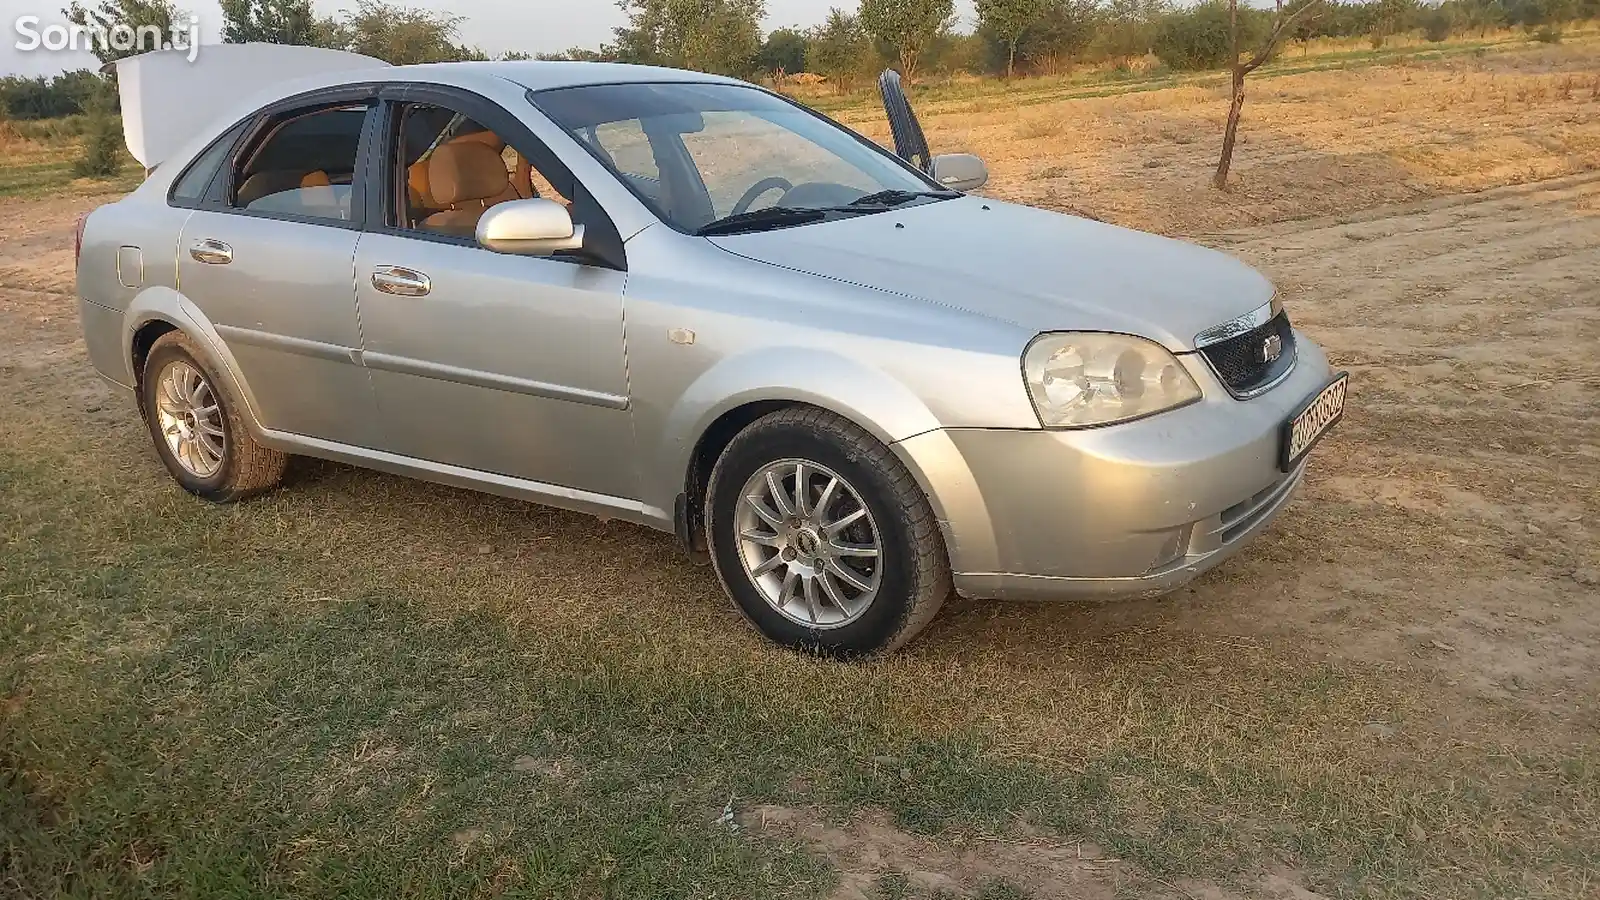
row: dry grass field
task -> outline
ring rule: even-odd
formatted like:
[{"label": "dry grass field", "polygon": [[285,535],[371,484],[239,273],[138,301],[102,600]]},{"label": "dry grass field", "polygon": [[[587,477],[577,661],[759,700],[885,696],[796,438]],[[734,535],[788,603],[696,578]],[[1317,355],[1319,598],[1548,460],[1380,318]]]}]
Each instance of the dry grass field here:
[{"label": "dry grass field", "polygon": [[[683,562],[666,535],[330,464],[300,461],[285,489],[240,507],[214,508],[184,494],[165,476],[130,405],[93,377],[77,334],[70,263],[73,215],[115,196],[81,183],[67,195],[0,198],[0,821],[0,896],[1109,898],[1528,897],[1600,897],[1600,40],[1577,40],[1293,72],[1293,57],[1252,84],[1231,193],[1207,187],[1225,103],[1214,80],[1090,89],[1065,78],[930,89],[919,110],[937,150],[972,149],[992,162],[991,194],[1199,240],[1243,257],[1276,280],[1296,321],[1353,375],[1349,416],[1317,453],[1306,492],[1250,551],[1172,598],[1104,605],[955,604],[903,656],[851,666],[811,660],[768,647],[723,599],[710,569]],[[887,129],[866,102],[827,101],[830,113],[880,138]]]}]

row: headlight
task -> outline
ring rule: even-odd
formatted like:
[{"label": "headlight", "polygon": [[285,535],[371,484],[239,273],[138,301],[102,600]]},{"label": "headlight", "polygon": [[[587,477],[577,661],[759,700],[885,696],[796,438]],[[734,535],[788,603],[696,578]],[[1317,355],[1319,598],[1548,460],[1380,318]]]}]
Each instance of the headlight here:
[{"label": "headlight", "polygon": [[1043,426],[1069,428],[1103,425],[1133,419],[1194,402],[1202,397],[1199,386],[1174,356],[1160,344],[1141,338],[1116,333],[1043,333],[1030,344],[1023,357],[1024,378],[1032,401]]}]

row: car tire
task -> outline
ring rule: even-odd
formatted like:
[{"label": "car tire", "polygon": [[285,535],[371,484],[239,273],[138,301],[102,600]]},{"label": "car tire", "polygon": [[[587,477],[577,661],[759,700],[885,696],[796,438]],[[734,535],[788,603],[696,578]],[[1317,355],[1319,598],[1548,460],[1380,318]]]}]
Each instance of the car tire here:
[{"label": "car tire", "polygon": [[822,409],[795,407],[769,414],[746,427],[724,448],[711,473],[705,507],[710,554],[722,584],[745,616],[767,637],[784,646],[841,658],[891,652],[907,644],[930,623],[952,590],[946,550],[933,511],[913,477],[888,448],[854,424]]},{"label": "car tire", "polygon": [[187,491],[207,500],[222,503],[239,501],[269,491],[281,482],[289,457],[256,442],[242,420],[240,404],[188,336],[175,330],[157,338],[147,355],[140,386],[140,407],[159,456],[173,478]]}]

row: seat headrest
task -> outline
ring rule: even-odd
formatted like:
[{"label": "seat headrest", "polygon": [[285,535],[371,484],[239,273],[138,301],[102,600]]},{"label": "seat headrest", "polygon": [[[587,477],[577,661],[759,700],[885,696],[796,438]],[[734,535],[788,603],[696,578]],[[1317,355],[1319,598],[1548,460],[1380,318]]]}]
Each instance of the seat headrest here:
[{"label": "seat headrest", "polygon": [[428,188],[435,202],[448,205],[492,198],[504,193],[510,182],[505,163],[500,154],[486,144],[473,141],[447,143],[436,148],[428,163]]}]

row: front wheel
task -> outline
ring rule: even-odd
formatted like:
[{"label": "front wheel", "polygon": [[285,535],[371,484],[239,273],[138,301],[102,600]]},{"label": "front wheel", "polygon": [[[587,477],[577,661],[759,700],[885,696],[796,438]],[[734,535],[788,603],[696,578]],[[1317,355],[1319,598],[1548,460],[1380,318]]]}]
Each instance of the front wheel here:
[{"label": "front wheel", "polygon": [[792,408],[768,415],[746,428],[728,445],[713,469],[705,510],[711,554],[722,583],[743,612],[767,637],[786,646],[845,657],[896,650],[917,635],[933,618],[952,589],[948,563],[933,511],[909,472],[885,446],[848,421],[820,409]]}]

